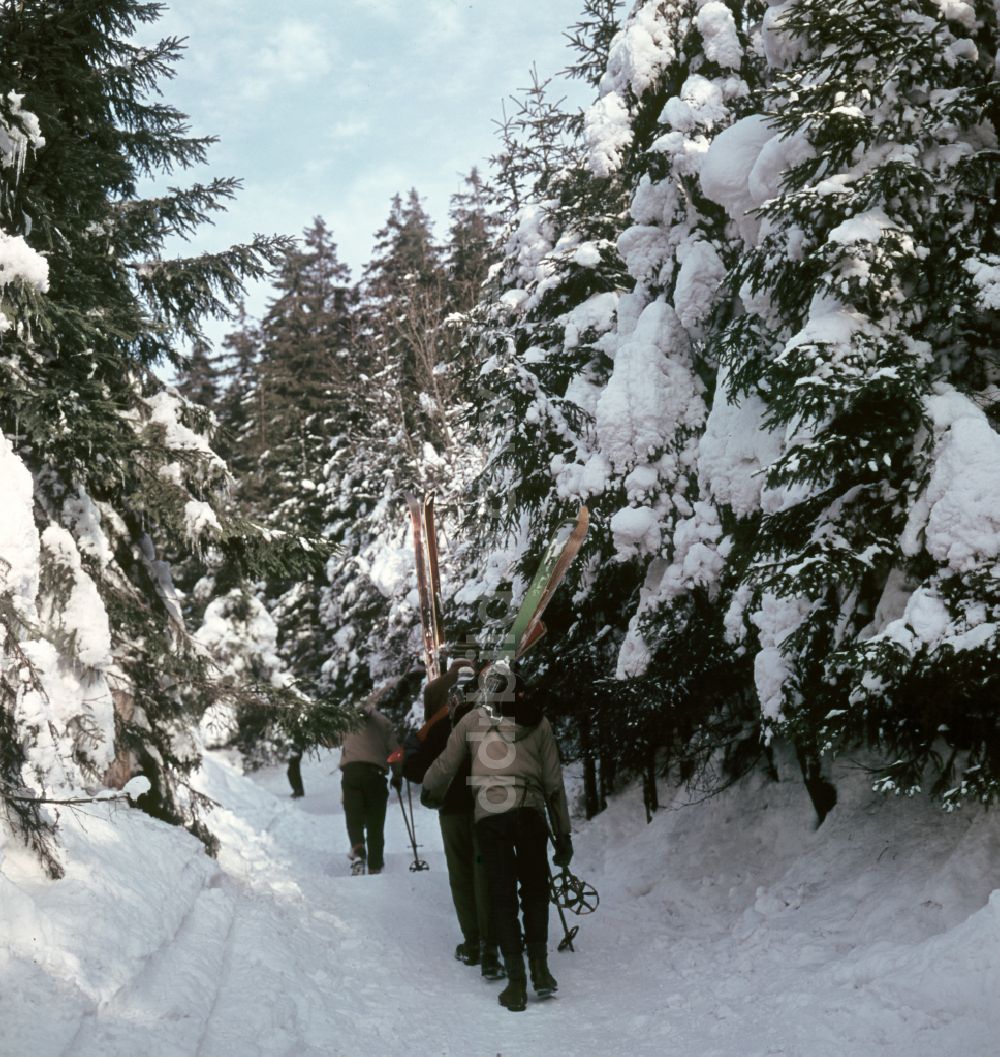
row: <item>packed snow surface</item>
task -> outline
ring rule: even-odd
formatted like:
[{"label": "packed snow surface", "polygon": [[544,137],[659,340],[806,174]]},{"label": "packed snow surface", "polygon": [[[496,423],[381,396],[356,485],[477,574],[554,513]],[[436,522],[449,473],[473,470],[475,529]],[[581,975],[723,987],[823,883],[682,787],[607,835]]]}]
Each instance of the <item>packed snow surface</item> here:
[{"label": "packed snow surface", "polygon": [[[281,768],[246,778],[226,753],[207,756],[198,783],[218,803],[211,820],[223,848],[214,862],[189,835],[119,805],[101,803],[61,815],[68,873],[62,882],[44,881],[30,854],[8,837],[0,846],[0,1053],[5,1057],[193,1057],[328,1057],[440,1055],[447,1057],[602,1057],[619,1054],[691,1057],[984,1057],[995,1054],[1000,1022],[1000,892],[1000,817],[973,809],[948,817],[924,800],[884,800],[871,793],[861,771],[842,768],[839,804],[819,830],[793,764],[779,761],[780,783],[757,776],[709,801],[660,790],[666,805],[648,826],[637,794],[625,792],[596,820],[576,823],[574,870],[601,891],[597,914],[581,918],[575,952],[551,954],[559,996],[514,1015],[496,1005],[498,988],[452,958],[457,936],[435,816],[416,807],[417,835],[431,870],[414,874],[398,803],[389,803],[386,872],[378,877],[349,877],[335,754],[304,763],[306,798],[292,801]],[[561,927],[552,913],[550,940],[554,949]]]}]

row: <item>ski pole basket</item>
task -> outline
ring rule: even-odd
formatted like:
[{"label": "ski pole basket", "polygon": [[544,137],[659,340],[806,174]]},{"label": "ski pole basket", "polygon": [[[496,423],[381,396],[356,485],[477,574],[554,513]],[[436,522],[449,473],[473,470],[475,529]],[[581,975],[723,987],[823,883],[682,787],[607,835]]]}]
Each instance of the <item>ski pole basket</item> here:
[{"label": "ski pole basket", "polygon": [[595,888],[567,870],[563,870],[559,875],[550,878],[550,898],[556,906],[578,915],[585,915],[593,912],[599,907],[599,894]]},{"label": "ski pole basket", "polygon": [[566,929],[563,939],[558,942],[557,949],[560,953],[566,950],[574,950],[573,945],[573,941],[579,931],[580,925],[575,925]]}]

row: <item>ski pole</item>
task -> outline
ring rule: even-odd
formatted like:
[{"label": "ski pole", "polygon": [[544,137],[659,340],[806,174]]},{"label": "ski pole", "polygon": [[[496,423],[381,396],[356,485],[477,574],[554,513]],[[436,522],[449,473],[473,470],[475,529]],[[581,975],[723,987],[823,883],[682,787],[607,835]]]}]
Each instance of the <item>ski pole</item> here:
[{"label": "ski pole", "polygon": [[579,925],[575,925],[571,928],[568,926],[563,908],[560,902],[554,896],[554,881],[550,868],[549,873],[550,899],[556,907],[564,932],[564,937],[558,944],[557,948],[560,952],[568,950],[575,952],[572,942],[579,930]]},{"label": "ski pole", "polygon": [[[567,924],[563,908],[557,894],[551,868],[546,855],[546,862],[549,884],[549,892],[550,900],[556,907],[564,932],[564,937],[557,946],[557,950],[561,952],[568,950],[575,952],[572,942],[579,930],[579,925],[574,925],[571,929]],[[551,815],[552,809],[550,804],[546,801],[546,809],[545,818],[548,837],[555,847],[555,838]]]},{"label": "ski pole", "polygon": [[[417,846],[415,835],[415,824],[412,817],[408,817],[403,801],[401,791],[397,788],[397,794],[406,829],[410,840],[414,858],[410,866],[410,872],[417,872],[430,869],[427,862],[419,858],[417,852]],[[408,780],[407,785],[411,816],[413,811],[412,800],[412,789]]]}]

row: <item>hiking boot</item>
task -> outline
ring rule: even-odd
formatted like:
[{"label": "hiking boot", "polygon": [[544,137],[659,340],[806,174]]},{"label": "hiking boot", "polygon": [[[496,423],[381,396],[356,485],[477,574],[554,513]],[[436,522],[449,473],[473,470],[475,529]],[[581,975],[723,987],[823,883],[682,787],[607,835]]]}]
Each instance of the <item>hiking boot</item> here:
[{"label": "hiking boot", "polygon": [[351,865],[351,874],[355,876],[366,874],[366,859],[364,846],[359,844],[352,847],[348,855]]},{"label": "hiking boot", "polygon": [[479,946],[478,942],[471,942],[465,941],[456,946],[455,952],[455,959],[468,966],[474,966],[479,964]]},{"label": "hiking boot", "polygon": [[498,995],[498,1003],[511,1011],[525,1011],[527,1002],[525,970],[523,956],[519,953],[513,956],[505,954],[504,959],[508,979],[508,983],[504,990]]},{"label": "hiking boot", "polygon": [[499,957],[497,948],[483,943],[480,953],[481,975],[488,980],[500,980],[507,976]]},{"label": "hiking boot", "polygon": [[538,998],[549,998],[557,991],[558,986],[547,965],[547,953],[545,944],[528,944],[528,963],[531,982]]}]

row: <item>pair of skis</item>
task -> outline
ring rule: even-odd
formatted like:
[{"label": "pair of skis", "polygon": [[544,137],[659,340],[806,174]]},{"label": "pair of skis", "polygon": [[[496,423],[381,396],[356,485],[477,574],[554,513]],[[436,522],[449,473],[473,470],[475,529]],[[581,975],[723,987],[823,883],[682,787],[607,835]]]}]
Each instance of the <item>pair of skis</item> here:
[{"label": "pair of skis", "polygon": [[[583,542],[589,526],[589,511],[584,505],[579,511],[575,522],[566,522],[554,535],[545,552],[511,626],[502,643],[501,654],[517,661],[544,636],[546,629],[541,617],[554,594],[565,577]],[[411,522],[425,667],[429,681],[440,676],[442,657],[445,642],[433,494],[421,501],[409,492],[406,497]]]},{"label": "pair of skis", "polygon": [[[412,539],[415,554],[418,601],[421,623],[424,661],[428,682],[441,675],[442,651],[445,644],[444,639],[440,579],[433,495],[425,497],[422,503],[413,493],[406,493],[406,499],[411,521]],[[426,871],[429,867],[425,860],[419,858],[412,801],[412,792],[408,781],[409,814],[401,792],[396,790],[413,854],[410,872]],[[390,765],[398,763],[403,759],[403,751],[400,747],[387,758]],[[421,741],[425,739],[433,720],[425,723],[417,735]],[[448,713],[445,708],[435,719],[441,718]]]},{"label": "pair of skis", "polygon": [[422,632],[424,661],[429,682],[441,675],[441,655],[444,644],[443,624],[436,530],[434,515],[434,498],[432,494],[420,502],[413,494],[407,493],[406,498],[411,520],[413,545],[415,554],[417,586]]}]

